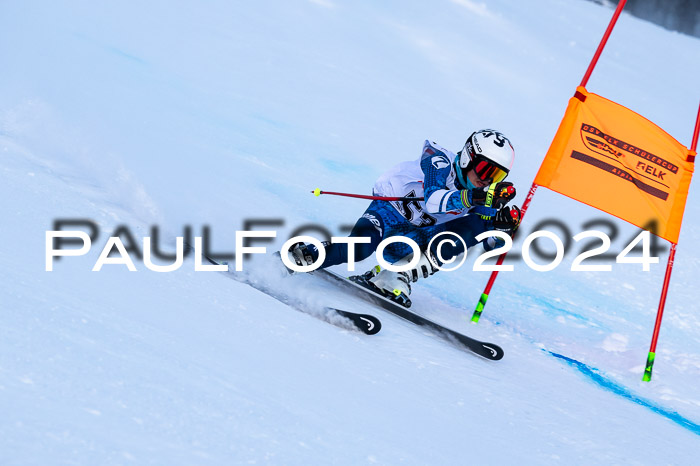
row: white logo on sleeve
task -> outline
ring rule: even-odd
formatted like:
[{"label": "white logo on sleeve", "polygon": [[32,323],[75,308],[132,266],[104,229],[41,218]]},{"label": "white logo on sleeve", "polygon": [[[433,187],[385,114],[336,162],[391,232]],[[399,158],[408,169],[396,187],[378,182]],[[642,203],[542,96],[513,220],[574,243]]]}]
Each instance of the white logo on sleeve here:
[{"label": "white logo on sleeve", "polygon": [[437,155],[432,157],[431,162],[433,166],[437,169],[440,169],[448,167],[450,166],[449,160],[446,156],[442,155]]},{"label": "white logo on sleeve", "polygon": [[383,235],[381,224],[379,220],[373,215],[366,213],[362,215],[362,218],[365,218],[371,222],[378,231],[380,235]]}]

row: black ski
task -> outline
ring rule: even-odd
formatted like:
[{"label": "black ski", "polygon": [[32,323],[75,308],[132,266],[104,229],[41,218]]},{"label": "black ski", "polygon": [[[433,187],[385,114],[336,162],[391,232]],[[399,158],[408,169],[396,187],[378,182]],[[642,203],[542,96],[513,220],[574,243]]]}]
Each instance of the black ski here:
[{"label": "black ski", "polygon": [[495,344],[477,340],[452,330],[421,316],[398,304],[393,302],[370,289],[341,276],[327,270],[316,270],[313,274],[333,283],[340,285],[350,290],[359,292],[357,294],[365,300],[376,305],[393,314],[406,320],[429,330],[434,334],[460,347],[490,360],[500,360],[504,355],[503,349]]},{"label": "black ski", "polygon": [[[337,325],[337,319],[333,319],[332,315],[341,316],[349,321],[351,325],[339,325],[344,328],[350,327],[363,333],[369,335],[376,335],[381,329],[381,322],[377,317],[367,314],[361,314],[330,307],[325,308],[326,313],[331,315],[325,316],[311,313],[302,306],[285,296],[277,294],[263,286],[249,281],[236,279],[233,275],[227,272],[221,272],[240,283],[244,283],[301,312],[312,315],[332,324]],[[222,265],[224,264],[202,253],[203,258],[213,265]],[[186,246],[194,251],[193,247],[188,244]]]}]

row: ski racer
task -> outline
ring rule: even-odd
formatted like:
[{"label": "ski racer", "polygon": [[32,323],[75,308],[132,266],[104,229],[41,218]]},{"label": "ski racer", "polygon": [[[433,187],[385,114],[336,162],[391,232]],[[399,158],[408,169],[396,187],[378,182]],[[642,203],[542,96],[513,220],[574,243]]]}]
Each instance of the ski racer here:
[{"label": "ski racer", "polygon": [[[464,247],[458,240],[455,246],[443,245],[439,256],[436,251],[437,241],[427,250],[431,239],[442,232],[451,232],[460,236],[469,248],[477,244],[475,237],[484,232],[496,229],[513,235],[521,220],[521,212],[515,205],[512,209],[506,205],[516,194],[513,184],[504,181],[514,162],[514,150],[508,138],[498,131],[485,129],[471,134],[457,155],[432,141],[425,141],[421,157],[417,160],[400,163],[385,173],[375,182],[373,196],[404,198],[397,201],[373,200],[351,231],[350,237],[369,237],[369,243],[354,244],[355,260],[360,261],[369,257],[383,239],[394,236],[403,236],[414,240],[421,248],[421,257],[416,266],[406,272],[393,272],[376,266],[364,274],[350,278],[405,306],[410,307],[411,283],[434,274],[441,264],[436,258],[441,256],[445,262],[464,252]],[[407,243],[395,242],[385,248],[383,254],[386,261],[396,266],[407,265],[413,258],[413,251]],[[348,248],[353,245],[324,242],[326,257],[320,268],[324,268],[348,262]],[[315,263],[319,254],[316,246],[297,243],[291,247],[289,253],[298,265],[309,265]],[[483,241],[485,249],[490,250],[503,244],[503,239],[491,237]]]}]

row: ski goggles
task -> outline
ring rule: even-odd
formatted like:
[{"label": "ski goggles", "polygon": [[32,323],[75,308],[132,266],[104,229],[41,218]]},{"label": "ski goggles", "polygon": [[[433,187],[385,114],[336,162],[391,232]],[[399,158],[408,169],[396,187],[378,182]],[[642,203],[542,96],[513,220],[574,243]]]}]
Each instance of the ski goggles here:
[{"label": "ski goggles", "polygon": [[486,159],[481,156],[474,155],[472,158],[472,166],[478,178],[483,181],[490,181],[492,183],[497,183],[502,181],[508,176],[508,171],[491,161]]}]

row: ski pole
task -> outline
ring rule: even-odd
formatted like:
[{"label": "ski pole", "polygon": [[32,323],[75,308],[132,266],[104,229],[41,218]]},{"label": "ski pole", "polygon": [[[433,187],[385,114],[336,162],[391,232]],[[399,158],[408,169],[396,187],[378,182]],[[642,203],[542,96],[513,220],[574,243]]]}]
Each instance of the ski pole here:
[{"label": "ski pole", "polygon": [[373,200],[396,201],[420,201],[424,200],[424,197],[397,197],[375,196],[347,193],[333,192],[327,191],[323,191],[319,188],[314,189],[316,190],[311,191],[314,195],[318,197],[322,194],[356,198],[366,199]]}]

